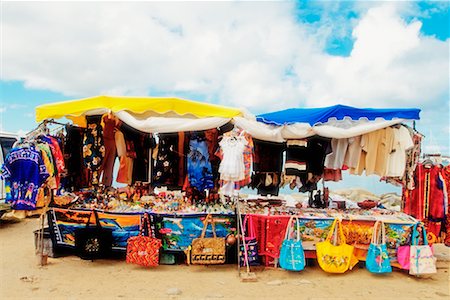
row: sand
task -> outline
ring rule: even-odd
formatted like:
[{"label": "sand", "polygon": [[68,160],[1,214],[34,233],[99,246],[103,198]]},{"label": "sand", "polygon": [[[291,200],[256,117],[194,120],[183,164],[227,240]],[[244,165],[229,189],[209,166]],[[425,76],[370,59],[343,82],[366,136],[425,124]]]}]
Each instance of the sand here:
[{"label": "sand", "polygon": [[[154,269],[147,269],[127,264],[123,261],[117,260],[84,261],[75,256],[70,256],[59,258],[50,258],[47,266],[39,267],[34,252],[33,230],[38,228],[38,219],[27,219],[17,223],[0,223],[0,255],[1,259],[0,282],[0,299],[111,299],[115,298],[126,299],[144,298],[149,299],[368,299],[450,299],[449,262],[449,248],[437,244],[436,253],[440,258],[438,273],[428,278],[415,278],[402,271],[397,270],[387,275],[375,275],[360,267],[344,274],[327,274],[317,266],[307,267],[304,271],[297,273],[277,269],[260,267],[256,271],[258,281],[253,283],[244,283],[239,280],[236,266],[231,265],[215,266],[187,266],[183,265],[161,266]],[[178,295],[168,295],[169,291],[173,293]]]}]

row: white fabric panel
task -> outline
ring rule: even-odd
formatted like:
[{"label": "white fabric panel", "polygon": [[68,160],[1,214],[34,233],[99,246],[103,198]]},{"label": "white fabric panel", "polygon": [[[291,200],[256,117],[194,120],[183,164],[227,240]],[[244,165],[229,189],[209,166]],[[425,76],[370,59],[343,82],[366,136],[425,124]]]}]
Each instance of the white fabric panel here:
[{"label": "white fabric panel", "polygon": [[142,119],[125,111],[121,111],[114,114],[118,117],[118,118],[132,127],[141,131],[151,133],[167,133],[183,131],[192,131],[205,130],[220,127],[231,120],[228,118],[213,117],[207,118],[200,118],[196,119],[179,117],[180,118],[158,117],[151,117]]},{"label": "white fabric panel", "polygon": [[240,117],[235,117],[233,118],[235,126],[246,131],[254,138],[266,141],[277,142],[283,142],[285,141],[282,136],[282,131],[283,127],[272,126],[246,118]]},{"label": "white fabric panel", "polygon": [[324,125],[314,126],[313,129],[316,134],[323,137],[336,138],[338,139],[343,138],[348,138],[361,135],[384,128],[400,123],[404,122],[404,119],[398,119],[394,120],[372,121],[363,123],[362,123],[350,128],[339,128],[332,126],[328,125]]},{"label": "white fabric panel", "polygon": [[296,123],[294,124],[288,125],[284,125],[282,130],[282,134],[283,138],[288,139],[301,139],[306,138],[312,136],[316,134],[313,129],[315,127],[311,127],[308,123]]}]

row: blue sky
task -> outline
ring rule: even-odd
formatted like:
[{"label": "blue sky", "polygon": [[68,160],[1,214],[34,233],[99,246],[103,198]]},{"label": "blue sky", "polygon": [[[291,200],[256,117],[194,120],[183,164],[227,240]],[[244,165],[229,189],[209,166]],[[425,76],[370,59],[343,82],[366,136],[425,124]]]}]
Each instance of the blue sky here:
[{"label": "blue sky", "polygon": [[8,132],[29,131],[37,125],[34,121],[34,108],[39,104],[104,94],[143,95],[170,95],[234,106],[245,107],[255,114],[289,107],[326,106],[339,103],[362,107],[417,107],[422,109],[421,119],[416,127],[427,136],[424,145],[427,150],[437,150],[449,155],[449,34],[450,20],[449,3],[445,1],[429,2],[407,1],[390,2],[378,1],[300,1],[296,2],[218,3],[30,3],[10,2],[2,4],[2,20],[0,114],[0,129]]}]

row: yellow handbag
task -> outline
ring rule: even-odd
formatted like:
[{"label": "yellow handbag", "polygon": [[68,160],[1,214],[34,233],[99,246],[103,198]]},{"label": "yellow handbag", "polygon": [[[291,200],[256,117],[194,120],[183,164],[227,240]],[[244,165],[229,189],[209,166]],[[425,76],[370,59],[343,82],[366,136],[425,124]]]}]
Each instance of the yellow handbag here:
[{"label": "yellow handbag", "polygon": [[[337,219],[335,219],[332,225],[325,241],[316,244],[316,252],[319,265],[324,271],[331,273],[343,273],[354,266],[358,261],[353,254],[354,247],[350,245],[346,244],[346,240],[343,233],[341,221]],[[330,242],[334,234],[334,243]],[[337,239],[339,239],[339,245],[337,245]]]}]

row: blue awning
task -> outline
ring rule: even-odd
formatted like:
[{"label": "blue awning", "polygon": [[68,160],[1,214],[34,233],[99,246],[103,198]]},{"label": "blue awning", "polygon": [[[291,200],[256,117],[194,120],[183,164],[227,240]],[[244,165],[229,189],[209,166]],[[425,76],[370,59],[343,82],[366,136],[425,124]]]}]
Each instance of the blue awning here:
[{"label": "blue awning", "polygon": [[331,118],[335,118],[338,120],[342,120],[347,117],[353,120],[358,120],[362,118],[366,118],[369,120],[374,120],[378,118],[382,118],[386,120],[399,119],[416,120],[420,119],[419,114],[421,110],[414,108],[404,108],[400,109],[394,108],[385,108],[381,109],[369,108],[358,108],[342,105],[337,105],[333,106],[320,108],[294,108],[258,115],[257,121],[272,125],[281,125],[297,123],[308,123],[312,126],[318,123],[326,123]]}]

